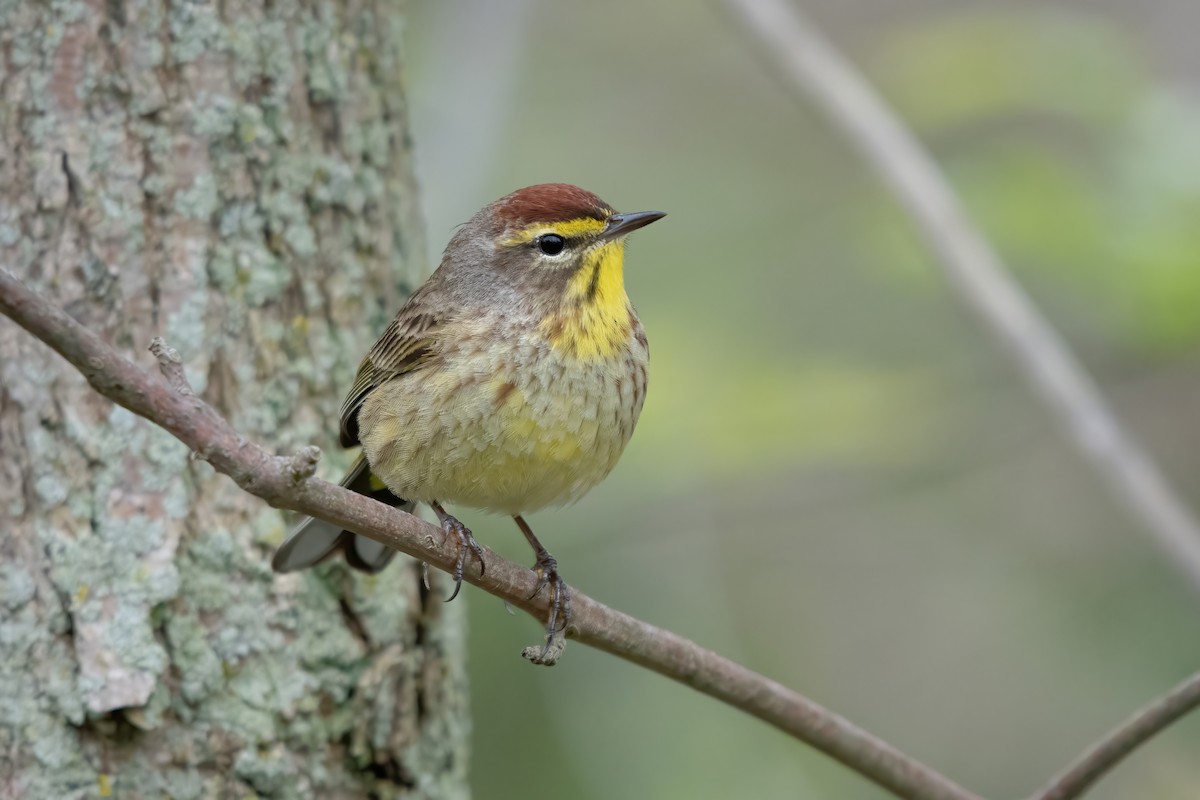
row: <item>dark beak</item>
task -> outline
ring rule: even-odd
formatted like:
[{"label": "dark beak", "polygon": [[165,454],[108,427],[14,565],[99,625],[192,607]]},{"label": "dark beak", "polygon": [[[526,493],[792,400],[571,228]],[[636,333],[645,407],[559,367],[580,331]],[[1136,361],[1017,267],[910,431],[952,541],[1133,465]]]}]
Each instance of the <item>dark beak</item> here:
[{"label": "dark beak", "polygon": [[607,226],[601,235],[601,239],[608,240],[622,237],[632,232],[666,216],[666,212],[654,211],[644,211],[632,213],[616,214],[609,217]]}]

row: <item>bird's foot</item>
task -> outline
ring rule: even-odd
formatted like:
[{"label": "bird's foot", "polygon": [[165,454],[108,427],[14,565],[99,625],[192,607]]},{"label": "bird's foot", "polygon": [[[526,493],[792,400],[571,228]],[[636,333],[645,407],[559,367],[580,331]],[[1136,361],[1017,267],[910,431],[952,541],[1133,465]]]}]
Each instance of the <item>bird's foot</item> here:
[{"label": "bird's foot", "polygon": [[539,652],[534,653],[538,648],[526,648],[523,655],[536,664],[553,665],[565,646],[565,632],[570,619],[570,606],[567,586],[558,573],[556,559],[542,548],[537,554],[537,559],[533,568],[538,577],[538,582],[530,600],[545,588],[550,587],[550,605],[546,629],[546,640]]},{"label": "bird's foot", "polygon": [[445,602],[449,602],[456,598],[463,582],[463,575],[468,553],[473,554],[478,561],[480,568],[480,575],[484,574],[486,567],[483,555],[483,549],[476,541],[471,532],[464,524],[435,504],[433,508],[439,519],[443,530],[446,537],[455,537],[458,545],[458,554],[452,575],[455,581],[455,588]]}]

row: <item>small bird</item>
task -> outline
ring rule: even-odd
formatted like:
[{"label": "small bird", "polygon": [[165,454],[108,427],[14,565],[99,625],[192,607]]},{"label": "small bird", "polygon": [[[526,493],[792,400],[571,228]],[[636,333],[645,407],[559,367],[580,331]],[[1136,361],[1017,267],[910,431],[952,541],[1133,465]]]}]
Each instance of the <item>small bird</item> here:
[{"label": "small bird", "polygon": [[[435,272],[413,293],[362,362],[340,412],[340,444],[363,449],[341,485],[407,511],[424,502],[435,512],[446,535],[459,541],[452,599],[459,593],[468,552],[476,557],[484,571],[483,554],[468,528],[444,509],[443,502],[511,515],[536,554],[537,592],[550,585],[552,593],[546,643],[569,618],[566,591],[556,563],[523,518],[524,513],[577,501],[611,472],[631,437],[647,393],[648,339],[623,285],[624,237],[666,215],[660,211],[619,213],[594,194],[569,184],[544,184],[522,188],[484,207],[454,233]],[[278,573],[307,568],[340,549],[351,566],[373,573],[384,568],[396,551],[313,517],[306,519],[277,551],[271,564]]]}]

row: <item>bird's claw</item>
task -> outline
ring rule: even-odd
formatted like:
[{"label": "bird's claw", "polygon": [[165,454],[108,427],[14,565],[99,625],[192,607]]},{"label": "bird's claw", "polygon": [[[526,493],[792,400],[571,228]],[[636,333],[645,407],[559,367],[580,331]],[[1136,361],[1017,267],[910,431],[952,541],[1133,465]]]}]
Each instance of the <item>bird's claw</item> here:
[{"label": "bird's claw", "polygon": [[548,586],[552,586],[549,614],[546,627],[546,639],[539,655],[535,658],[527,655],[533,662],[541,664],[553,664],[556,659],[549,658],[552,648],[561,650],[563,636],[570,619],[569,593],[566,584],[558,574],[556,559],[544,550],[539,555],[533,569],[538,578],[538,582],[530,600]]},{"label": "bird's claw", "polygon": [[527,599],[532,599],[540,593],[542,589],[546,587],[552,578],[558,580],[557,566],[557,562],[555,558],[548,553],[544,552],[539,554],[534,566],[533,570],[538,577],[538,582],[534,590]]},{"label": "bird's claw", "polygon": [[463,575],[468,552],[474,554],[479,564],[481,577],[485,572],[486,567],[482,547],[477,543],[469,529],[459,521],[450,515],[446,515],[440,522],[446,537],[453,536],[457,539],[458,547],[458,553],[453,574],[455,582],[455,588],[445,602],[449,602],[455,599],[459,593],[463,582]]}]

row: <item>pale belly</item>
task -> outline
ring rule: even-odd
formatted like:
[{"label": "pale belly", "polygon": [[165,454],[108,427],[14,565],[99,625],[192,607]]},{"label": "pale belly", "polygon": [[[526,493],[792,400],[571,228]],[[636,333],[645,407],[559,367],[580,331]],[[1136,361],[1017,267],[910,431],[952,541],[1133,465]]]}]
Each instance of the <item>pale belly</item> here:
[{"label": "pale belly", "polygon": [[409,500],[465,505],[514,515],[577,500],[610,473],[631,437],[645,398],[647,354],[643,338],[618,355],[581,362],[550,349],[544,342],[532,342],[501,360],[485,350],[458,354],[380,387],[367,398],[359,415],[360,438],[374,473],[394,492]]}]

